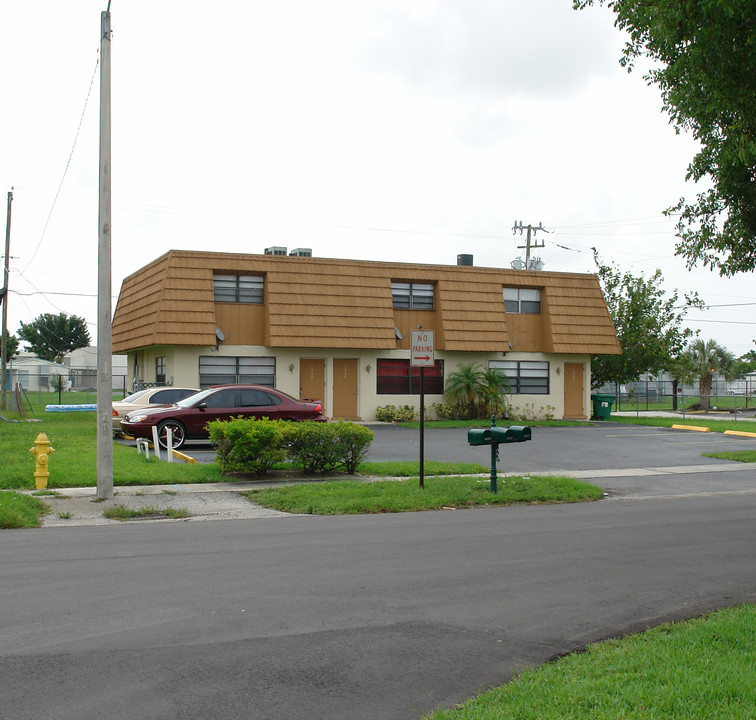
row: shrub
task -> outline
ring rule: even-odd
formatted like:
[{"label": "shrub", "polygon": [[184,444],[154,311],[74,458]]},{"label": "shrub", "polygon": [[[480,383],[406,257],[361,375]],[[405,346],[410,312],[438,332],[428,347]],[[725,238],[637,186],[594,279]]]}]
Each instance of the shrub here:
[{"label": "shrub", "polygon": [[357,468],[366,457],[368,449],[375,435],[368,427],[351,423],[340,421],[336,426],[336,441],[341,466],[348,474],[354,474]]},{"label": "shrub", "polygon": [[287,434],[282,421],[272,421],[266,418],[257,420],[253,419],[236,418],[229,421],[213,421],[208,424],[211,442],[216,449],[218,462],[223,472],[251,472],[257,474],[264,474],[276,464],[284,461],[286,457]]},{"label": "shrub", "polygon": [[292,426],[288,438],[288,457],[295,464],[299,466],[308,474],[323,473],[333,469],[338,465],[338,453],[335,442],[336,438],[335,430],[336,425],[311,421],[305,421]]},{"label": "shrub", "polygon": [[216,449],[218,462],[223,472],[248,472],[263,474],[287,458],[307,474],[323,473],[334,470],[344,470],[352,475],[364,459],[374,435],[368,428],[348,422],[326,423],[312,421],[292,422],[235,418],[229,421],[214,421],[208,424],[211,442]]},{"label": "shrub", "polygon": [[419,413],[413,406],[405,405],[399,407],[392,405],[388,405],[376,407],[376,419],[383,422],[410,422],[418,418]]},{"label": "shrub", "polygon": [[368,428],[349,422],[328,423],[310,422],[293,424],[288,431],[289,440],[288,455],[291,461],[302,468],[307,474],[323,473],[335,470],[344,470],[352,475],[358,466],[364,459],[374,435]]}]

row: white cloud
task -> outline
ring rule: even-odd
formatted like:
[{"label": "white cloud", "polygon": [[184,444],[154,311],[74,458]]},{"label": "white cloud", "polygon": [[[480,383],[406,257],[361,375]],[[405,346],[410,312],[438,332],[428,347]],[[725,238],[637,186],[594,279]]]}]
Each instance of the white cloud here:
[{"label": "white cloud", "polygon": [[[722,281],[703,269],[689,274],[674,253],[674,226],[659,213],[686,191],[683,174],[695,148],[689,138],[675,136],[661,112],[657,90],[617,66],[623,40],[604,7],[574,13],[568,0],[416,0],[325,0],[321,3],[185,2],[178,6],[141,0],[113,0],[113,289],[117,293],[122,278],[171,248],[258,252],[270,245],[313,247],[314,255],[453,264],[459,252],[473,253],[478,264],[506,266],[519,251],[510,229],[515,218],[554,229],[541,253],[549,270],[591,271],[590,245],[637,272],[661,266],[673,287],[700,287],[717,299],[754,297],[749,278]],[[10,326],[59,309],[96,320],[96,295],[98,76],[78,142],[47,230],[42,234],[70,152],[97,57],[102,1],[6,3],[0,11],[0,60],[5,68],[6,111],[0,117],[0,177],[5,188],[14,185]],[[718,324],[704,329],[740,354],[750,348],[751,326]],[[15,295],[38,290],[75,295]],[[707,317],[739,317],[733,309]],[[637,218],[653,218],[654,225],[636,224]]]}]

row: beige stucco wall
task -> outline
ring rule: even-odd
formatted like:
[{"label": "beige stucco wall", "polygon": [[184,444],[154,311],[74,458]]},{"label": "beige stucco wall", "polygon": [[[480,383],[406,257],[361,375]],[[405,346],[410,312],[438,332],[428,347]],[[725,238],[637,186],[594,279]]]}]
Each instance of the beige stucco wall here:
[{"label": "beige stucco wall", "polygon": [[[376,391],[376,367],[378,358],[409,358],[409,350],[378,351],[372,350],[334,350],[326,351],[294,348],[273,350],[263,346],[244,346],[222,345],[217,349],[213,347],[154,347],[139,351],[140,376],[143,381],[155,382],[155,357],[166,356],[166,380],[176,386],[199,387],[199,357],[215,354],[233,357],[276,357],[276,388],[296,397],[300,395],[300,360],[304,358],[321,358],[325,360],[325,391],[323,401],[325,414],[330,417],[333,406],[333,360],[337,358],[356,359],[358,376],[358,415],[364,420],[374,420],[376,408],[385,405],[410,405],[419,409],[419,395],[379,395]],[[510,395],[511,406],[518,412],[528,411],[531,420],[548,414],[561,419],[564,414],[564,363],[583,364],[583,406],[585,416],[591,416],[590,388],[590,357],[586,355],[554,355],[542,353],[462,353],[437,352],[436,358],[444,360],[444,377],[457,370],[461,364],[475,362],[486,368],[489,360],[548,361],[550,374],[548,395]],[[426,408],[443,400],[443,396],[426,394],[425,400]],[[129,353],[129,385],[133,381],[134,353]]]}]

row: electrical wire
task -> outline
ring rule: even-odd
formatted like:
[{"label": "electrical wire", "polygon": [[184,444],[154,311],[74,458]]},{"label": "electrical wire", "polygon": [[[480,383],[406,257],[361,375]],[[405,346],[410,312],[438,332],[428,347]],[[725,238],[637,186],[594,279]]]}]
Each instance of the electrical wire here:
[{"label": "electrical wire", "polygon": [[34,260],[41,246],[50,222],[64,182],[67,175],[78,140],[83,123],[97,70],[99,63],[99,52],[97,58],[90,82],[84,105],[69,156],[49,212],[38,243],[31,257],[21,272],[25,271],[31,264]]}]

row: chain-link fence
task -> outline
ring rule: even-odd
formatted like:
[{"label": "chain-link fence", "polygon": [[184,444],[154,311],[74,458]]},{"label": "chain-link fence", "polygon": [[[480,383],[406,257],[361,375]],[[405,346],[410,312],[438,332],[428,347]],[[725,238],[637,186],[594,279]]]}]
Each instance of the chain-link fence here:
[{"label": "chain-link fence", "polygon": [[704,410],[709,410],[734,413],[740,412],[756,414],[756,378],[747,377],[736,381],[714,380],[709,394],[701,394],[697,385],[684,385],[672,380],[644,380],[626,384],[606,384],[596,391],[614,396],[613,411],[659,411],[694,412]]},{"label": "chain-link fence", "polygon": [[[84,403],[96,402],[97,372],[94,368],[85,370],[74,369],[58,372],[54,369],[47,372],[37,369],[13,369],[7,373],[6,391],[10,392],[20,385],[25,395],[38,404],[43,402],[54,403],[60,395],[61,402]],[[130,386],[127,390],[127,375],[112,375],[113,399],[121,399],[131,392]],[[53,395],[55,400],[50,400]]]}]

